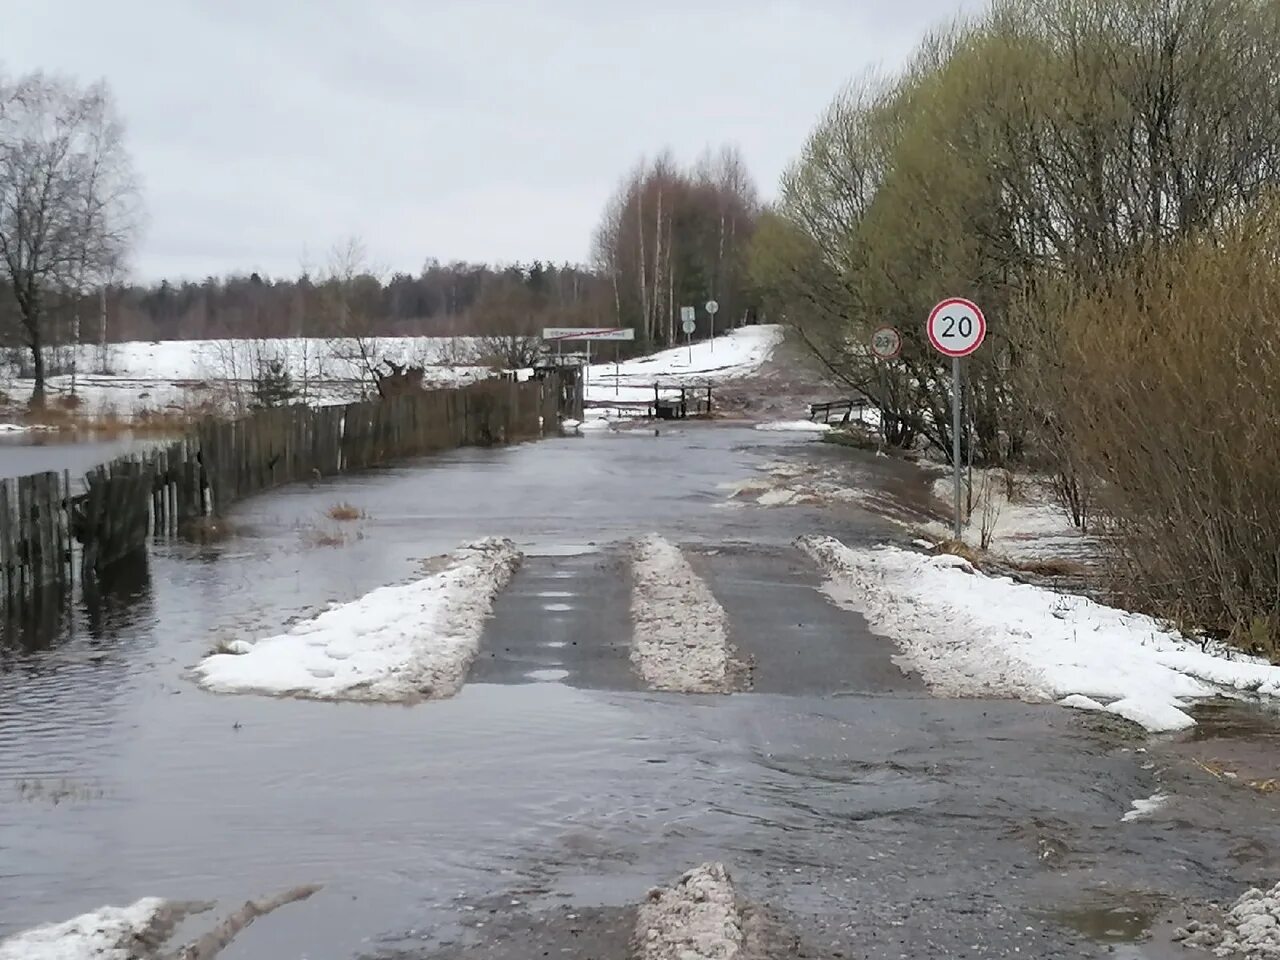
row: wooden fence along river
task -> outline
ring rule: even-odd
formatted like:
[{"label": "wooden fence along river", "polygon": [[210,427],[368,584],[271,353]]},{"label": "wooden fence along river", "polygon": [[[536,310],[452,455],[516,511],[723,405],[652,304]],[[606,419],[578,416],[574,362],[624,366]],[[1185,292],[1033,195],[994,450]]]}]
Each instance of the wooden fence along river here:
[{"label": "wooden fence along river", "polygon": [[239,500],[288,483],[313,480],[460,446],[495,444],[533,438],[557,426],[559,417],[576,412],[563,406],[581,396],[575,371],[566,370],[529,382],[488,381],[461,388],[411,392],[383,400],[316,408],[297,406],[268,409],[234,421],[206,420],[185,438],[142,454],[123,457],[94,469],[85,477],[83,492],[74,493],[68,474],[45,473],[0,481],[0,608],[12,611],[50,591],[62,596],[77,576],[89,583],[106,567],[145,548],[150,536],[172,535],[204,517],[221,515]]}]

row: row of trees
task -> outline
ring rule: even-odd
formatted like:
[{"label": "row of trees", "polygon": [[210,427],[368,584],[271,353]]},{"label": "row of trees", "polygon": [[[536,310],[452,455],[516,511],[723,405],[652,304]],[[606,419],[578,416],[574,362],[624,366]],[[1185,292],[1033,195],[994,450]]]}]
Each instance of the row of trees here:
[{"label": "row of trees", "polygon": [[[140,227],[140,197],[117,111],[104,83],[82,87],[70,80],[36,73],[13,80],[0,77],[0,345],[26,354],[24,369],[35,381],[34,402],[43,402],[50,348],[87,342],[103,344],[132,339],[266,339],[290,337],[341,338],[356,342],[396,335],[483,335],[494,358],[512,364],[529,362],[532,337],[544,326],[626,325],[638,328],[637,348],[675,341],[679,306],[719,300],[719,324],[734,325],[752,317],[757,306],[748,282],[746,260],[759,208],[754,186],[736,150],[708,153],[689,170],[680,169],[668,153],[638,166],[609,203],[595,239],[593,268],[539,262],[505,266],[429,261],[417,276],[374,270],[355,240],[337,248],[319,269],[303,269],[297,278],[274,279],[254,274],[189,283],[128,284],[124,263]],[[77,351],[63,351],[74,378]],[[708,321],[700,310],[703,336]]]},{"label": "row of trees", "polygon": [[[681,169],[668,152],[651,162],[644,161],[623,181],[607,206],[594,239],[594,262],[611,289],[613,323],[636,328],[639,339],[650,344],[673,344],[679,334],[679,307],[700,306],[712,298],[721,305],[717,323],[736,325],[752,319],[757,306],[746,269],[747,257],[759,212],[757,190],[737,149],[727,146],[716,153],[708,152],[688,170]],[[706,334],[709,321],[699,308],[700,333]]]},{"label": "row of trees", "polygon": [[[1202,621],[1232,629],[1241,615],[1280,618],[1280,519],[1269,516],[1243,551],[1230,529],[1243,498],[1228,467],[1242,454],[1236,438],[1257,435],[1254,414],[1214,410],[1214,431],[1174,425],[1173,418],[1192,416],[1205,377],[1189,372],[1195,364],[1247,392],[1237,404],[1280,414],[1255,377],[1234,375],[1244,360],[1235,333],[1202,344],[1191,329],[1276,328],[1264,286],[1275,279],[1276,247],[1265,247],[1268,196],[1280,176],[1280,8],[1269,0],[999,0],[986,13],[929,36],[901,74],[865,76],[837,97],[782,182],[778,204],[760,222],[752,252],[752,272],[773,306],[794,323],[835,374],[883,404],[900,444],[923,437],[950,451],[949,366],[929,348],[921,323],[931,304],[951,293],[981,302],[991,323],[987,345],[966,364],[971,448],[976,459],[997,463],[1036,458],[1055,475],[1064,502],[1082,524],[1097,499],[1108,518],[1156,517],[1161,523],[1125,524],[1132,536],[1117,539],[1146,596],[1192,598]],[[1197,522],[1167,537],[1169,563],[1152,564],[1153,538],[1193,478],[1205,505]],[[1201,296],[1172,301],[1167,292],[1193,293],[1186,280],[1194,263],[1202,278],[1229,276],[1246,287],[1225,301],[1235,313],[1226,318]],[[866,346],[873,327],[895,324],[906,339],[901,361],[887,366],[870,359]],[[1124,376],[1117,352],[1147,379]],[[1183,353],[1193,342],[1209,350],[1197,360]],[[1229,592],[1223,586],[1232,576],[1249,586]]]}]

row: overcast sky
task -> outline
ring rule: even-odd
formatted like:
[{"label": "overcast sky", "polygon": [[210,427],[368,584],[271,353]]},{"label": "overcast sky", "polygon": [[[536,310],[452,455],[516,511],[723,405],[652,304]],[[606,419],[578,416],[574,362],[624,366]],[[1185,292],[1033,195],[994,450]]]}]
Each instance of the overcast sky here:
[{"label": "overcast sky", "polygon": [[642,156],[670,146],[680,160],[692,160],[707,144],[737,143],[766,198],[821,111],[844,82],[871,66],[896,67],[926,30],[959,12],[958,0],[399,0],[0,0],[0,68],[11,74],[42,68],[110,82],[128,126],[128,142],[142,180],[149,223],[135,258],[135,274],[149,280],[248,271],[290,276],[348,235],[362,238],[373,259],[386,268],[416,272],[426,259],[584,261],[599,212],[621,176]]}]

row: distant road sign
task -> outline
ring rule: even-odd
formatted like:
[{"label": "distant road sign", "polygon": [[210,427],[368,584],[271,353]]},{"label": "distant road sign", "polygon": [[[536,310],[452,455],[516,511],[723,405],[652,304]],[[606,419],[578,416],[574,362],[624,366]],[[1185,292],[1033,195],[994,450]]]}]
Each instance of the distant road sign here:
[{"label": "distant road sign", "polygon": [[542,339],[546,341],[592,340],[634,340],[634,328],[594,327],[592,328],[543,328]]},{"label": "distant road sign", "polygon": [[696,312],[694,306],[681,306],[680,311],[681,319],[683,323],[695,322],[696,318]]},{"label": "distant road sign", "polygon": [[900,355],[902,346],[902,339],[900,334],[893,326],[884,326],[874,331],[871,340],[871,351],[878,359],[887,360],[894,359]]},{"label": "distant road sign", "polygon": [[685,319],[682,324],[682,329],[685,334],[688,335],[692,334],[696,328],[696,324],[694,320],[690,319]]},{"label": "distant road sign", "polygon": [[956,358],[966,357],[974,352],[981,346],[986,334],[986,320],[980,308],[974,302],[961,298],[949,298],[936,305],[930,313],[927,324],[927,331],[932,346],[939,352],[949,357]]},{"label": "distant road sign", "polygon": [[719,306],[717,301],[713,300],[709,300],[705,305],[705,309],[707,313],[714,316],[718,312]]}]

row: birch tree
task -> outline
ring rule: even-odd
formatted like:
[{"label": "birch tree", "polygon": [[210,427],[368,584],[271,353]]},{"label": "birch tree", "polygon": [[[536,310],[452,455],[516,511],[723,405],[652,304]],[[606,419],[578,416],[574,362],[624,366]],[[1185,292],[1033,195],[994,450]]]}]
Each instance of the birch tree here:
[{"label": "birch tree", "polygon": [[37,72],[10,81],[0,76],[0,281],[16,306],[26,347],[30,351],[34,375],[33,404],[43,404],[46,388],[44,351],[50,340],[51,299],[64,294],[76,300],[122,267],[139,224],[139,195],[121,124],[108,88],[101,82],[85,87]]}]

